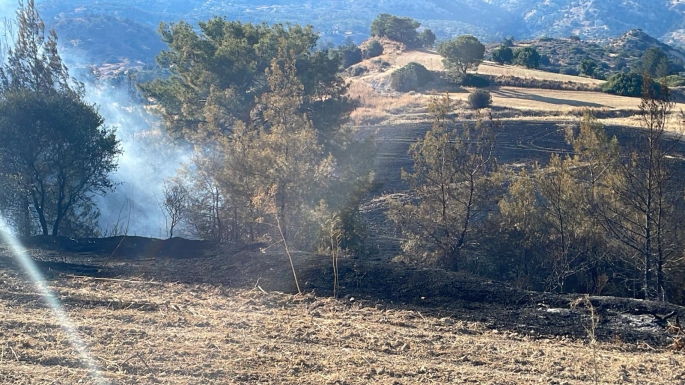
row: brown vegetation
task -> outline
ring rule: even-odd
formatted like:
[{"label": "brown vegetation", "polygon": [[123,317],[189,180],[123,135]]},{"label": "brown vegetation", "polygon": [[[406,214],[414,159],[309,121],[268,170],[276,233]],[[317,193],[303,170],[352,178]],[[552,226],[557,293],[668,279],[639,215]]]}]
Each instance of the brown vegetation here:
[{"label": "brown vegetation", "polygon": [[[683,355],[644,339],[655,326],[647,326],[636,343],[627,330],[638,330],[630,325],[649,324],[651,316],[615,315],[593,299],[603,320],[597,331],[600,338],[594,357],[588,354],[590,343],[583,328],[589,325],[589,311],[581,307],[572,310],[569,299],[533,296],[529,305],[509,306],[477,303],[500,290],[503,298],[516,296],[503,287],[465,277],[452,277],[451,282],[476,286],[455,287],[455,294],[471,294],[473,299],[453,303],[448,307],[430,307],[446,303],[432,287],[420,288],[417,282],[449,284],[439,271],[398,270],[394,281],[381,276],[360,278],[363,284],[374,284],[399,294],[402,276],[408,288],[425,292],[424,306],[405,307],[386,301],[347,296],[339,300],[308,295],[293,295],[265,291],[269,281],[256,279],[239,290],[215,283],[178,283],[157,280],[167,264],[170,273],[192,279],[202,278],[183,268],[181,260],[158,259],[154,262],[128,260],[127,266],[148,265],[145,277],[137,273],[111,278],[77,277],[49,269],[49,285],[61,301],[106,379],[115,384],[264,383],[314,384],[411,383],[453,383],[457,381],[512,383],[553,382],[573,384],[585,384],[597,377],[601,383],[677,381],[685,376]],[[0,381],[4,384],[95,383],[70,346],[69,338],[31,285],[4,251],[0,257],[1,300]],[[287,262],[277,255],[243,252],[241,258],[221,256],[227,271],[216,258],[203,265],[202,258],[195,258],[186,266],[211,268],[203,271],[206,278],[227,279],[245,269],[253,271],[252,280],[273,266],[289,282]],[[95,254],[68,254],[68,261],[98,260]],[[346,261],[341,284],[348,293],[353,290]],[[569,331],[558,336],[546,333],[554,325]],[[618,332],[612,339],[605,334],[613,324]],[[34,257],[49,252],[32,250]],[[418,275],[432,274],[433,280]]]}]

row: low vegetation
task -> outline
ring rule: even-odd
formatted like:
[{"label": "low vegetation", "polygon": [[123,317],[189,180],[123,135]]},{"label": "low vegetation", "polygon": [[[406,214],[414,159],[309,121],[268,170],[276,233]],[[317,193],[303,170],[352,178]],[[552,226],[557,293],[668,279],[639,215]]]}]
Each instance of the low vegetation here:
[{"label": "low vegetation", "polygon": [[424,86],[433,79],[433,75],[422,65],[417,63],[412,62],[392,72],[390,76],[392,89],[402,92],[414,91]]},{"label": "low vegetation", "polygon": [[483,90],[476,90],[470,94],[468,98],[468,103],[472,109],[481,109],[490,107],[492,104],[492,98],[490,92]]}]

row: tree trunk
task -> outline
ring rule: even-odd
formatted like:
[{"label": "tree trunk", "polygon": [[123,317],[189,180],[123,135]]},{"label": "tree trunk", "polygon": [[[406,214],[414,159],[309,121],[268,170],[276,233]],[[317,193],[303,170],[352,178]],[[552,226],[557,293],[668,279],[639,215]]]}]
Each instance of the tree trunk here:
[{"label": "tree trunk", "polygon": [[27,196],[23,194],[22,201],[22,213],[23,217],[22,230],[22,234],[25,238],[31,236],[31,221],[30,204]]},{"label": "tree trunk", "polygon": [[35,209],[38,215],[41,228],[43,235],[49,235],[47,222],[44,214],[44,210],[43,206],[41,202],[45,202],[44,201],[44,195],[41,195],[41,201],[40,203],[37,198],[35,192],[31,194],[33,199]]}]

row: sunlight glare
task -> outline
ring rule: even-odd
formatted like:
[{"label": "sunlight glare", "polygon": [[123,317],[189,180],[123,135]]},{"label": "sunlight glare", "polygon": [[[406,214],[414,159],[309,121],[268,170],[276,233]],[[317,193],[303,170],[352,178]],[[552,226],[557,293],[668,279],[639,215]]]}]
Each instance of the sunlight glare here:
[{"label": "sunlight glare", "polygon": [[[8,232],[0,231],[0,236],[9,247],[14,256],[19,262],[22,268],[34,284],[44,301],[52,310],[56,319],[67,335],[72,345],[78,353],[82,362],[86,365],[90,375],[96,384],[102,385],[109,384],[108,380],[102,376],[101,370],[91,356],[87,347],[58,300],[48,287],[46,282],[42,275],[33,261],[28,255],[18,239]],[[8,227],[2,217],[0,217],[0,229],[7,229]]]}]

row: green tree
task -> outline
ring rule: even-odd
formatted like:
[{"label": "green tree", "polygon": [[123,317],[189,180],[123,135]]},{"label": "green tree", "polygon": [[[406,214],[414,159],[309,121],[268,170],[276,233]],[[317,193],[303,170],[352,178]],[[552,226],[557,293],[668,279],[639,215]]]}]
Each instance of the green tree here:
[{"label": "green tree", "polygon": [[288,52],[294,52],[298,77],[304,88],[299,111],[306,114],[321,133],[331,142],[348,140],[336,137],[342,133],[339,129],[356,105],[346,95],[347,86],[339,75],[340,57],[324,51],[314,51],[318,37],[311,27],[291,26],[242,23],[216,17],[205,22],[200,22],[197,29],[184,21],[174,24],[160,24],[160,33],[170,49],[158,55],[157,62],[171,73],[170,77],[143,84],[141,88],[147,97],[155,100],[168,132],[196,143],[214,139],[218,136],[229,136],[237,121],[249,126],[255,119],[260,119],[259,98],[269,90],[265,72],[281,48]]},{"label": "green tree", "polygon": [[402,178],[409,183],[412,198],[409,203],[393,202],[389,216],[400,227],[405,238],[401,248],[413,262],[430,265],[436,265],[455,270],[463,264],[462,251],[473,240],[474,224],[491,203],[496,165],[493,155],[494,143],[494,134],[491,126],[479,122],[473,125],[466,124],[460,125],[450,119],[451,102],[448,95],[439,98],[435,96],[429,106],[433,119],[433,125],[423,138],[412,144],[409,151],[414,161],[413,172],[402,170]]},{"label": "green tree", "polygon": [[[643,91],[643,77],[640,73],[619,73],[611,75],[601,87],[604,92],[624,96],[638,97],[642,95]],[[659,84],[651,86],[656,90],[658,90]]]},{"label": "green tree", "polygon": [[383,54],[384,49],[382,45],[379,41],[375,40],[371,40],[363,51],[363,56],[366,60],[367,59],[379,56]]},{"label": "green tree", "polygon": [[346,44],[339,46],[338,49],[340,51],[342,64],[343,69],[347,68],[362,61],[362,51],[357,45],[350,41]]},{"label": "green tree", "polygon": [[384,37],[403,43],[410,47],[415,47],[421,42],[417,30],[421,24],[415,20],[407,17],[398,17],[387,13],[383,13],[373,20],[370,27],[371,36]]},{"label": "green tree", "polygon": [[476,38],[470,35],[463,35],[456,38],[442,42],[438,47],[438,51],[443,58],[443,62],[446,70],[455,76],[464,76],[469,69],[477,70],[478,66],[483,60],[485,50],[485,46]]},{"label": "green tree", "polygon": [[640,61],[640,68],[642,72],[647,74],[653,78],[662,78],[668,76],[670,72],[670,68],[671,64],[665,52],[659,48],[655,47],[650,47],[642,54]]},{"label": "green tree", "polygon": [[429,48],[434,46],[437,36],[436,38],[435,32],[434,34],[432,30],[426,28],[421,32],[420,32],[418,36],[418,40],[420,41],[422,46],[425,47]]},{"label": "green tree", "polygon": [[579,70],[581,74],[589,76],[594,76],[595,72],[597,68],[597,64],[594,60],[587,58],[582,60],[581,61],[579,65]]},{"label": "green tree", "polygon": [[540,55],[535,47],[525,47],[514,50],[514,63],[516,64],[525,66],[527,68],[538,68],[540,64]]},{"label": "green tree", "polygon": [[83,86],[71,78],[57,51],[57,37],[53,30],[46,38],[43,23],[35,8],[33,0],[21,3],[17,15],[17,32],[15,44],[8,52],[6,61],[0,69],[0,173],[7,177],[14,194],[21,201],[14,203],[28,209],[30,203],[35,213],[24,211],[25,222],[20,229],[28,236],[30,215],[36,215],[42,234],[57,236],[63,223],[75,224],[78,219],[94,218],[92,198],[96,194],[104,194],[114,186],[108,176],[116,169],[116,158],[120,151],[119,144],[112,129],[106,127],[96,107],[83,101]]},{"label": "green tree", "polygon": [[492,59],[499,64],[512,64],[514,56],[513,51],[510,47],[503,44],[499,47],[492,51]]}]

